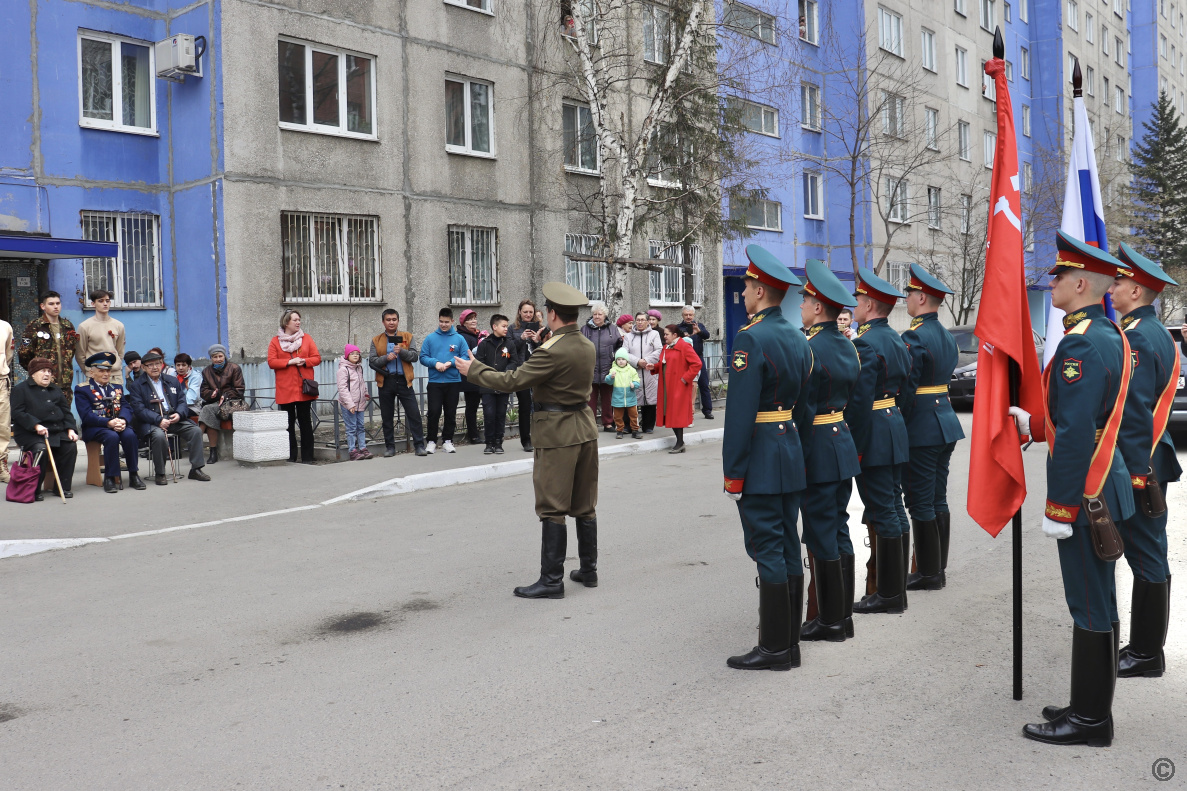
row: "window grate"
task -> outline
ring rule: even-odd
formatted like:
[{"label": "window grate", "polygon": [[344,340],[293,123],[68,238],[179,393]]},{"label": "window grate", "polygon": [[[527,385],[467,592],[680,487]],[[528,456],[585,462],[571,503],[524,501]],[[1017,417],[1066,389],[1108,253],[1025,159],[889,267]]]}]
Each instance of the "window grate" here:
[{"label": "window grate", "polygon": [[498,304],[497,271],[497,229],[457,226],[450,226],[448,230],[448,254],[451,304],[484,305]]},{"label": "window grate", "polygon": [[112,308],[159,307],[163,305],[160,283],[161,277],[159,254],[159,219],[155,214],[137,212],[125,213],[84,211],[80,214],[83,239],[118,243],[118,252],[116,258],[83,258],[83,268],[87,295],[95,289],[104,289],[113,292]]},{"label": "window grate", "polygon": [[[649,295],[651,304],[662,305],[685,305],[684,280],[683,259],[683,248],[665,241],[649,240],[649,257],[670,260],[676,262],[678,266],[664,266],[660,272],[653,271],[649,272]],[[693,305],[704,304],[704,278],[703,255],[701,246],[695,244],[690,246],[694,277],[693,294]]]},{"label": "window grate", "polygon": [[316,302],[347,303],[355,301],[376,301],[380,300],[378,218],[372,216],[338,215],[284,212],[281,217],[284,300],[288,302]]},{"label": "window grate", "polygon": [[[608,288],[607,266],[606,262],[590,261],[575,261],[565,256],[566,283],[583,292],[589,300],[606,300]],[[600,237],[592,234],[565,234],[565,252],[587,255],[605,255],[605,246],[600,243]]]}]

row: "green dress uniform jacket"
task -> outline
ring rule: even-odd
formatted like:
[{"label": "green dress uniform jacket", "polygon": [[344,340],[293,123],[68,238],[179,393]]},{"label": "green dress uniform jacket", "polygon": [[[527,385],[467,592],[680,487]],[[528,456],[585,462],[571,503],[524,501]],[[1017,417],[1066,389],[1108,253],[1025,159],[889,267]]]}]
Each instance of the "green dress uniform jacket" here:
[{"label": "green dress uniform jacket", "polygon": [[860,325],[858,336],[853,342],[861,362],[860,374],[845,411],[846,421],[852,431],[862,468],[902,464],[908,460],[908,440],[905,422],[896,403],[874,410],[874,402],[897,398],[900,388],[910,373],[910,354],[901,337],[890,327],[886,318],[876,318]]},{"label": "green dress uniform jacket", "polygon": [[[853,343],[840,332],[835,321],[826,321],[809,328],[807,335],[813,358],[813,368],[808,387],[806,400],[811,403],[816,420],[831,414],[843,414],[860,373],[860,360]],[[860,474],[860,463],[850,428],[845,421],[814,425],[810,420],[803,430],[808,483],[834,482],[852,478]]]},{"label": "green dress uniform jacket", "polygon": [[950,332],[938,321],[938,314],[933,312],[921,315],[913,319],[910,329],[901,336],[909,351],[911,363],[910,373],[900,388],[897,401],[905,421],[910,447],[944,445],[963,439],[965,435],[946,392],[917,392],[922,388],[947,387],[959,359],[958,349]]},{"label": "green dress uniform jacket", "polygon": [[1121,325],[1129,341],[1134,367],[1118,439],[1117,440],[1130,475],[1143,476],[1151,466],[1159,483],[1177,482],[1182,472],[1169,430],[1163,432],[1156,447],[1152,447],[1153,439],[1154,408],[1169,380],[1178,350],[1171,334],[1159,321],[1154,306],[1142,306],[1122,318]]}]

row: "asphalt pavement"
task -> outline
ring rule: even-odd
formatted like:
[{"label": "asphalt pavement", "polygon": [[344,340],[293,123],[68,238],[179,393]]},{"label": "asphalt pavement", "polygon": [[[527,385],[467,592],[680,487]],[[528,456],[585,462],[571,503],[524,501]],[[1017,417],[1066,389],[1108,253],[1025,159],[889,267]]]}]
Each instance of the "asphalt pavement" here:
[{"label": "asphalt pavement", "polygon": [[[564,600],[522,601],[510,592],[538,575],[539,536],[528,475],[456,485],[0,560],[0,787],[7,789],[361,789],[1140,788],[1173,788],[1187,771],[1187,722],[1180,712],[1187,688],[1187,590],[1176,585],[1164,678],[1119,680],[1115,706],[1116,738],[1111,748],[1054,747],[1023,740],[1019,730],[1047,703],[1067,703],[1071,623],[1062,595],[1055,544],[1039,530],[1044,447],[1025,453],[1033,492],[1024,512],[1025,696],[1011,700],[1010,535],[991,538],[964,515],[968,441],[959,444],[952,474],[953,544],[946,590],[911,594],[907,613],[855,617],[856,638],[841,644],[803,644],[803,667],[785,673],[730,671],[725,658],[756,642],[757,596],[734,505],[720,493],[720,443],[701,444],[680,456],[652,453],[603,460],[600,491],[600,588],[567,585]],[[313,505],[368,484],[361,470],[334,494],[304,475],[320,468],[285,467],[253,471],[254,499],[228,498],[212,486],[204,507],[175,508],[157,497],[149,525],[192,524],[204,509],[262,513],[289,501]],[[1182,486],[1170,488],[1172,568],[1182,578],[1187,554]],[[1152,777],[1153,762],[1166,758],[1182,768],[1165,786]],[[1127,621],[1130,573],[1121,563],[1117,575],[1123,622]],[[12,531],[11,515],[43,514],[44,504],[2,512],[4,536]],[[111,511],[72,509],[95,526]],[[96,502],[135,503],[135,492]]]}]

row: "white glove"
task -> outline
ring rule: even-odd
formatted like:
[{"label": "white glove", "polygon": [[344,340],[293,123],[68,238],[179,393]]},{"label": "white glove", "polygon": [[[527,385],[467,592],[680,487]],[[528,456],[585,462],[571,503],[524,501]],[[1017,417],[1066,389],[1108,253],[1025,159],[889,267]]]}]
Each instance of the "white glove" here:
[{"label": "white glove", "polygon": [[1055,521],[1044,515],[1042,526],[1043,531],[1046,536],[1057,539],[1063,539],[1070,538],[1073,534],[1072,524]]},{"label": "white glove", "polygon": [[1031,434],[1030,428],[1031,414],[1017,406],[1011,406],[1008,411],[1010,415],[1015,418],[1019,435],[1029,437]]},{"label": "white glove", "polygon": [[742,496],[742,492],[735,493],[723,490],[724,494],[730,499],[734,501],[739,501]]}]

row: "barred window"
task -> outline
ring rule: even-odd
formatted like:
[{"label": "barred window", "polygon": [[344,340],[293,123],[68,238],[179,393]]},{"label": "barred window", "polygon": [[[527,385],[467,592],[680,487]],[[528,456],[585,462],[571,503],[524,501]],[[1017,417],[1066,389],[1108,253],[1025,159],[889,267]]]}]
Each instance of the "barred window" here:
[{"label": "barred window", "polygon": [[[650,303],[654,305],[686,305],[684,290],[683,250],[680,245],[673,245],[665,241],[649,240],[649,257],[674,261],[678,266],[664,266],[660,272],[653,271],[649,273],[649,289]],[[690,246],[690,250],[694,274],[694,291],[692,305],[699,305],[704,303],[704,273],[702,247],[695,244]]]},{"label": "barred window", "polygon": [[448,231],[450,292],[450,304],[498,304],[497,268],[497,229],[459,226],[449,226]]},{"label": "barred window", "polygon": [[113,258],[83,258],[86,294],[100,288],[113,292],[112,308],[162,307],[161,274],[159,251],[159,218],[154,214],[134,212],[130,213],[95,212],[85,211],[81,214],[82,239],[118,243],[118,255]]},{"label": "barred window", "polygon": [[[565,256],[566,283],[582,292],[591,300],[606,300],[608,280],[606,263],[597,261],[575,261]],[[565,234],[565,253],[575,253],[587,255],[602,255],[605,251],[604,246],[600,244],[600,237],[592,234]]]},{"label": "barred window", "polygon": [[887,261],[884,279],[900,291],[905,291],[909,283],[910,277],[910,262],[905,262]]},{"label": "barred window", "polygon": [[284,301],[289,302],[331,302],[376,301],[380,299],[378,216],[341,215],[283,212],[281,216],[282,256],[284,288]]}]

